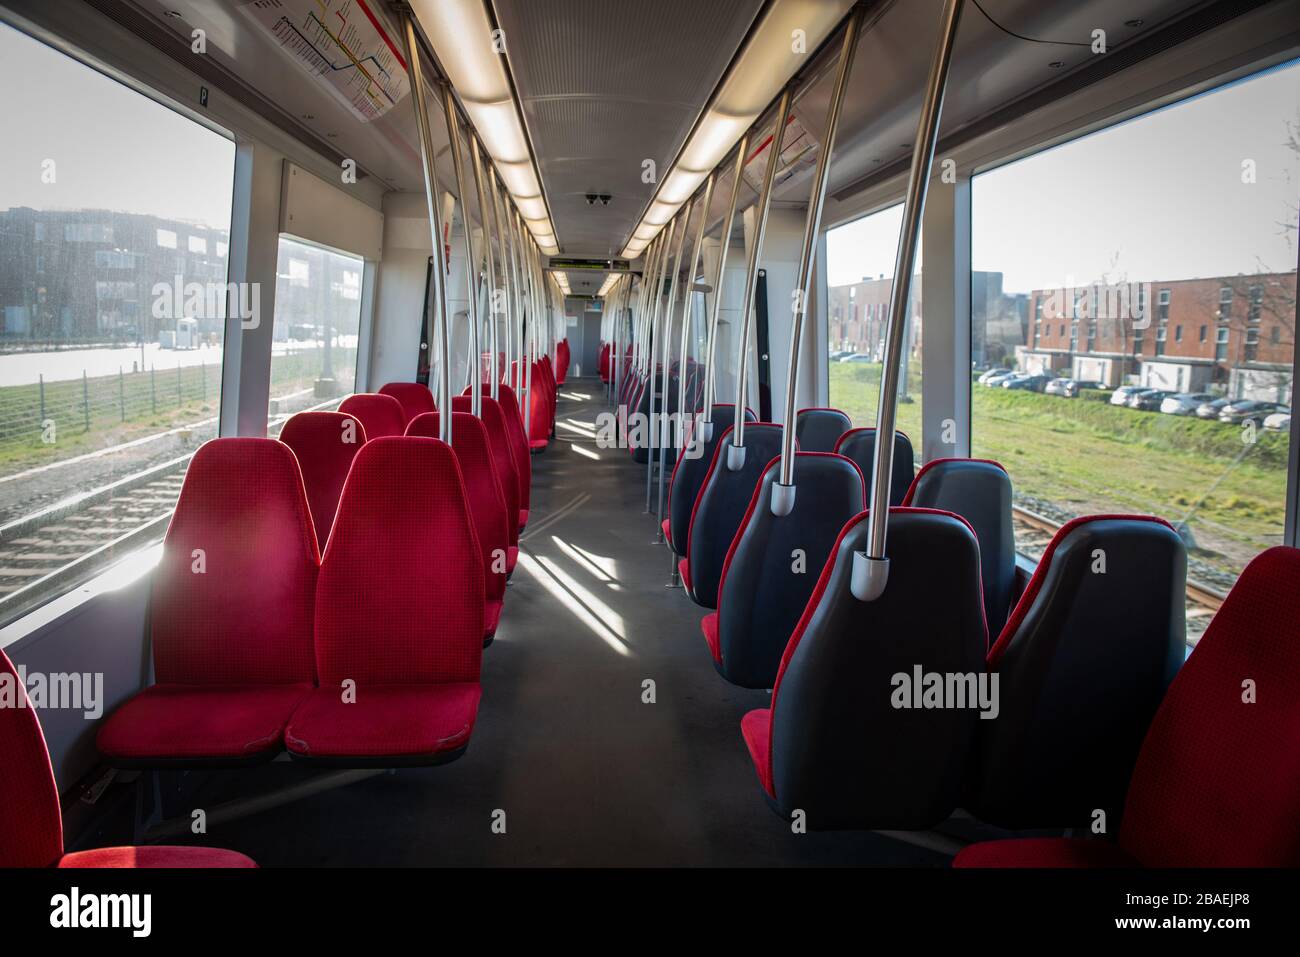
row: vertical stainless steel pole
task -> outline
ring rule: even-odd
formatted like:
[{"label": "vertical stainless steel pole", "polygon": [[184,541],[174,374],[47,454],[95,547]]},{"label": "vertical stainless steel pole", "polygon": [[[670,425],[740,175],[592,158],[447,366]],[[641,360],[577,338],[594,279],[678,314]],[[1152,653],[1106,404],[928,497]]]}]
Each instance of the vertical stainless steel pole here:
[{"label": "vertical stainless steel pole", "polygon": [[[656,333],[652,334],[652,352],[657,346],[662,354],[662,370],[660,374],[659,413],[655,412],[655,388],[656,362],[652,353],[649,383],[650,399],[648,410],[649,439],[647,449],[647,501],[646,512],[650,511],[651,486],[657,453],[660,466],[664,460],[662,426],[669,405],[668,382],[671,360],[670,350],[673,303],[676,291],[683,244],[688,224],[690,210],[689,205],[675,215],[668,226],[670,247],[674,235],[678,236],[675,255],[669,266],[669,255],[665,256],[665,279],[671,276],[670,294],[663,310],[664,320],[659,321],[662,282],[657,290],[654,327]],[[662,542],[662,529],[656,524],[657,539],[655,543]],[[679,232],[677,228],[678,219],[684,217]]]},{"label": "vertical stainless steel pole", "polygon": [[751,247],[748,252],[739,341],[734,424],[731,443],[727,451],[726,466],[732,471],[739,471],[745,463],[744,433],[745,417],[742,410],[746,409],[749,347],[753,323],[752,314],[757,284],[758,262],[764,238],[774,178],[779,162],[793,92],[788,85],[781,95],[761,191],[756,204],[756,214]]},{"label": "vertical stainless steel pole", "polygon": [[649,514],[651,510],[653,468],[655,463],[655,392],[656,364],[654,352],[657,341],[659,318],[662,310],[663,284],[668,275],[672,250],[672,241],[676,231],[678,216],[674,215],[661,231],[664,241],[655,283],[653,287],[646,344],[646,387],[648,394],[647,406],[646,463],[646,496],[645,513]]},{"label": "vertical stainless steel pole", "polygon": [[945,0],[939,42],[931,67],[917,129],[897,255],[878,406],[877,437],[868,522],[868,551],[855,553],[851,579],[851,592],[860,600],[873,601],[883,593],[888,580],[889,566],[886,548],[898,383],[903,344],[902,334],[908,306],[912,274],[949,67],[963,0]]},{"label": "vertical stainless steel pole", "polygon": [[[498,333],[498,324],[496,307],[497,291],[493,235],[496,228],[495,204],[487,203],[487,192],[485,188],[482,159],[477,138],[471,137],[470,143],[473,154],[473,168],[483,230],[488,282],[488,311],[489,329],[488,333],[490,357],[488,382],[492,399],[496,401],[498,394],[497,377]],[[481,392],[481,385],[476,388]]]},{"label": "vertical stainless steel pole", "polygon": [[516,321],[516,314],[514,302],[514,283],[512,273],[509,232],[505,211],[494,168],[490,172],[490,181],[492,192],[492,208],[497,227],[503,287],[504,327],[503,357],[505,365],[505,369],[497,368],[498,356],[493,356],[494,370],[494,398],[499,398],[499,385],[502,379],[509,375],[511,342],[511,330]]},{"label": "vertical stainless steel pole", "polygon": [[[750,134],[747,130],[742,136],[737,146],[733,186],[726,214],[723,219],[716,277],[713,290],[713,299],[706,355],[705,386],[703,400],[703,409],[699,429],[702,441],[710,441],[713,429],[712,414],[716,384],[716,363],[718,330],[720,317],[723,281],[737,202],[743,179],[743,174],[746,163]],[[736,410],[736,415],[743,415],[743,410]]]},{"label": "vertical stainless steel pole", "polygon": [[[674,417],[671,411],[670,394],[673,319],[681,273],[681,263],[694,203],[693,196],[682,209],[683,218],[673,267],[671,284],[662,336],[662,347],[661,406],[658,430],[656,434],[658,455],[657,512],[655,544],[661,544],[665,541],[662,528],[668,445],[665,433],[671,433],[674,428]],[[679,405],[675,418],[680,422],[681,410]],[[679,365],[679,379],[683,369]]]},{"label": "vertical stainless steel pole", "polygon": [[[467,316],[470,332],[470,351],[472,358],[469,379],[471,387],[471,413],[481,418],[481,390],[479,386],[481,355],[479,332],[478,298],[475,290],[477,271],[474,254],[473,232],[468,210],[468,188],[461,151],[461,140],[454,99],[450,86],[443,85],[443,101],[454,171],[460,198],[465,248],[465,270],[467,286]],[[451,404],[440,407],[441,417],[451,417]]]},{"label": "vertical stainless steel pole", "polygon": [[[681,338],[679,372],[679,422],[677,445],[679,456],[686,447],[687,428],[685,423],[687,394],[687,377],[685,373],[688,364],[690,334],[693,326],[690,305],[701,257],[704,236],[707,225],[715,177],[715,173],[710,173],[706,180],[702,200],[702,213],[693,247],[690,267],[687,273],[687,283],[683,299],[683,324]],[[695,435],[693,407],[691,413],[692,427],[689,434]],[[674,573],[677,566],[674,559]]]},{"label": "vertical stainless steel pole", "polygon": [[791,339],[787,377],[780,474],[773,490],[771,512],[777,516],[788,515],[794,506],[795,490],[793,479],[797,389],[803,325],[811,289],[812,269],[824,203],[830,159],[848,78],[856,49],[863,8],[857,7],[844,28],[839,64],[816,168],[806,220],[796,294],[792,312]]},{"label": "vertical stainless steel pole", "polygon": [[443,373],[438,382],[438,408],[444,412],[440,417],[439,436],[443,442],[451,444],[450,387],[450,340],[444,265],[443,233],[435,163],[435,152],[428,115],[420,50],[417,42],[414,24],[409,8],[404,8],[401,14],[409,74],[411,96],[414,107],[419,135],[434,260],[432,272],[436,304],[434,340],[438,345]]}]

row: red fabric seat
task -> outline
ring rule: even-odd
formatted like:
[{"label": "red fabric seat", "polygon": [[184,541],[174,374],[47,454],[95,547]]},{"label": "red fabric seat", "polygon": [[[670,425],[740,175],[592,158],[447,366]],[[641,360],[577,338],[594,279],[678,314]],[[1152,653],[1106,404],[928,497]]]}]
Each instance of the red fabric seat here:
[{"label": "red fabric seat", "polygon": [[[198,847],[114,847],[64,854],[61,808],[57,786],[38,715],[21,689],[21,706],[0,708],[0,754],[4,757],[0,784],[0,868],[53,866],[75,868],[110,867],[257,867],[251,859],[235,852]],[[10,659],[0,650],[0,675],[19,689],[23,686]]]},{"label": "red fabric seat", "polygon": [[262,438],[220,438],[202,445],[190,463],[153,577],[150,605],[150,628],[156,685],[126,701],[99,727],[99,751],[115,766],[230,765],[268,760],[280,750],[279,734],[314,677],[312,620],[318,561],[316,541],[296,458],[286,444]]},{"label": "red fabric seat", "polygon": [[[505,593],[507,550],[510,546],[508,517],[503,496],[492,459],[487,433],[482,421],[468,412],[452,412],[452,442],[464,485],[482,559],[485,601],[489,604],[502,602]],[[408,426],[407,435],[438,438],[440,423],[440,413],[419,414]],[[494,620],[485,624],[484,639],[492,638],[496,624]]]},{"label": "red fabric seat", "polygon": [[315,604],[315,644],[319,686],[296,711],[285,733],[286,748],[295,759],[340,766],[400,766],[441,763],[465,749],[477,710],[485,614],[483,563],[456,454],[438,439],[411,436],[371,440],[356,457],[343,494],[330,545],[321,566]]},{"label": "red fabric seat", "polygon": [[671,529],[671,523],[670,519],[664,519],[661,523],[661,528],[665,539],[671,547],[672,544]]},{"label": "red fabric seat", "polygon": [[[482,421],[487,432],[493,465],[498,477],[504,498],[507,516],[516,516],[519,511],[519,491],[517,470],[510,449],[504,414],[499,404],[488,395],[483,395],[481,402]],[[453,397],[453,412],[470,412],[472,408],[472,397],[467,394]],[[509,521],[510,545],[517,545],[520,526],[516,522]]]},{"label": "red fabric seat", "polygon": [[965,847],[954,859],[953,866],[967,868],[994,868],[1017,867],[1042,868],[1131,868],[1137,863],[1118,846],[1106,840],[1045,838],[1027,838],[984,842]]},{"label": "red fabric seat", "polygon": [[420,383],[402,382],[386,383],[379,391],[380,394],[390,396],[396,399],[402,407],[404,419],[404,425],[408,425],[416,416],[427,413],[437,411],[433,396],[428,386]]},{"label": "red fabric seat", "polygon": [[519,552],[518,546],[511,546],[507,552],[507,578],[513,573],[517,563]]},{"label": "red fabric seat", "polygon": [[367,438],[363,424],[356,418],[340,412],[300,412],[291,417],[283,427],[278,439],[293,450],[298,461],[319,547],[323,550],[328,539],[344,483],[353,458]]},{"label": "red fabric seat", "polygon": [[503,611],[504,603],[502,600],[488,600],[485,604],[485,613],[484,624],[485,636],[488,640],[495,634]]},{"label": "red fabric seat", "polygon": [[312,682],[293,684],[274,684],[207,687],[169,684],[151,686],[138,694],[106,723],[98,737],[98,747],[117,764],[173,762],[200,762],[209,767],[223,763],[239,764],[270,759],[282,750],[284,730],[295,709],[313,690]]},{"label": "red fabric seat", "polygon": [[214,848],[179,846],[125,846],[95,849],[67,854],[57,864],[57,868],[171,869],[256,868],[257,864],[245,855],[232,851]]},{"label": "red fabric seat", "polygon": [[388,436],[399,436],[404,433],[407,419],[401,405],[393,396],[370,393],[360,393],[347,397],[340,405],[338,411],[354,418],[363,426],[367,440]]},{"label": "red fabric seat", "polygon": [[[1116,852],[1145,867],[1300,867],[1300,670],[1300,549],[1278,546],[1261,553],[1246,567],[1170,687],[1148,730],[1130,781]],[[1070,866],[1108,866],[1118,859],[1110,849],[1080,849],[1076,840],[1044,839],[981,843],[965,849],[954,861],[955,866],[1043,866],[1048,859]],[[1247,680],[1254,682],[1255,697],[1248,695]]]},{"label": "red fabric seat", "polygon": [[474,725],[481,693],[480,683],[476,681],[426,684],[382,684],[359,686],[355,703],[346,703],[337,688],[319,689],[298,709],[285,741],[292,755],[337,764],[425,765],[443,763],[460,755],[468,744]]},{"label": "red fabric seat", "polygon": [[686,590],[689,593],[691,589],[691,584],[689,560],[686,558],[681,558],[678,563],[678,571]]},{"label": "red fabric seat", "polygon": [[707,614],[701,621],[701,628],[715,662],[722,662],[722,657],[719,636],[719,628],[718,611]]},{"label": "red fabric seat", "polygon": [[526,527],[529,517],[529,509],[520,509],[518,513],[518,526],[520,530],[524,529]]},{"label": "red fabric seat", "polygon": [[[530,502],[531,466],[528,443],[516,394],[507,384],[503,383],[498,386],[498,402],[504,417],[510,448],[514,458],[519,490],[519,507],[526,512]],[[485,392],[490,392],[490,386],[483,385]]]},{"label": "red fabric seat", "polygon": [[771,727],[771,709],[756,709],[746,713],[742,718],[741,725],[742,736],[764,791],[770,796],[775,795],[771,772],[771,749],[770,745]]}]

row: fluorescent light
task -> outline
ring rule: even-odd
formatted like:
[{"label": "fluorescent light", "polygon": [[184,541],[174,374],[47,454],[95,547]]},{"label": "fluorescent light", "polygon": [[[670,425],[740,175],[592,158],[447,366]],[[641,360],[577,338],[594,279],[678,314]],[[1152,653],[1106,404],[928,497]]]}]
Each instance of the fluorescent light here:
[{"label": "fluorescent light", "polygon": [[[854,0],[774,0],[753,32],[682,150],[679,160],[661,183],[656,195],[621,254],[625,258],[636,258],[720,161],[828,36],[853,6]],[[802,34],[803,43],[797,49],[791,38]]]},{"label": "fluorescent light", "polygon": [[412,11],[428,38],[475,131],[492,160],[515,205],[548,255],[558,254],[558,247],[507,73],[507,55],[495,38],[484,0],[411,0]]}]

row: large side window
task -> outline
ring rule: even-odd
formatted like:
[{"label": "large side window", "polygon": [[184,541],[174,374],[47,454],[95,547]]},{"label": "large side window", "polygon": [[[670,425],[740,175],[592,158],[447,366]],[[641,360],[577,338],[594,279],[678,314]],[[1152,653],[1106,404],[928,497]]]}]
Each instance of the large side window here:
[{"label": "large side window", "polygon": [[268,428],[269,434],[276,435],[289,414],[307,409],[333,409],[354,389],[358,354],[358,344],[364,260],[283,236],[279,237]]},{"label": "large side window", "polygon": [[232,141],[14,29],[0,24],[0,108],[5,126],[0,183],[0,623],[69,590],[119,556],[162,538],[192,450],[217,433],[235,147]]},{"label": "large side window", "polygon": [[[1188,545],[1190,579],[1212,591],[1225,592],[1254,554],[1283,540],[1295,343],[1297,186],[1300,181],[1300,66],[1293,62],[974,177],[972,188],[972,446],[974,454],[1001,460],[1013,476],[1018,507],[1052,524],[1089,513],[1142,512],[1164,516],[1177,526]],[[1206,608],[1189,606],[1189,635],[1203,631]]]},{"label": "large side window", "polygon": [[[855,427],[875,426],[884,348],[903,205],[899,204],[830,230],[827,234],[828,334],[828,395],[830,405],[849,413]],[[922,330],[920,244],[911,285],[904,344],[905,361],[899,384],[896,428],[908,434],[918,456],[921,448],[921,364]]]}]

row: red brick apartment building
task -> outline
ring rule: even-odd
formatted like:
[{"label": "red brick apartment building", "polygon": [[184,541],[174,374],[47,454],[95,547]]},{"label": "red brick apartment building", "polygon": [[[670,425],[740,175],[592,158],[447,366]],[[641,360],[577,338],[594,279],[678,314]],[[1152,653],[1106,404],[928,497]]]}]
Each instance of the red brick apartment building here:
[{"label": "red brick apartment building", "polygon": [[1210,391],[1232,397],[1291,403],[1296,321],[1296,272],[1134,284],[1129,308],[1115,310],[1116,297],[1096,288],[1065,290],[1033,290],[1029,295],[1028,343],[1016,350],[1021,368],[1099,381],[1111,387],[1127,384],[1189,392]]}]

